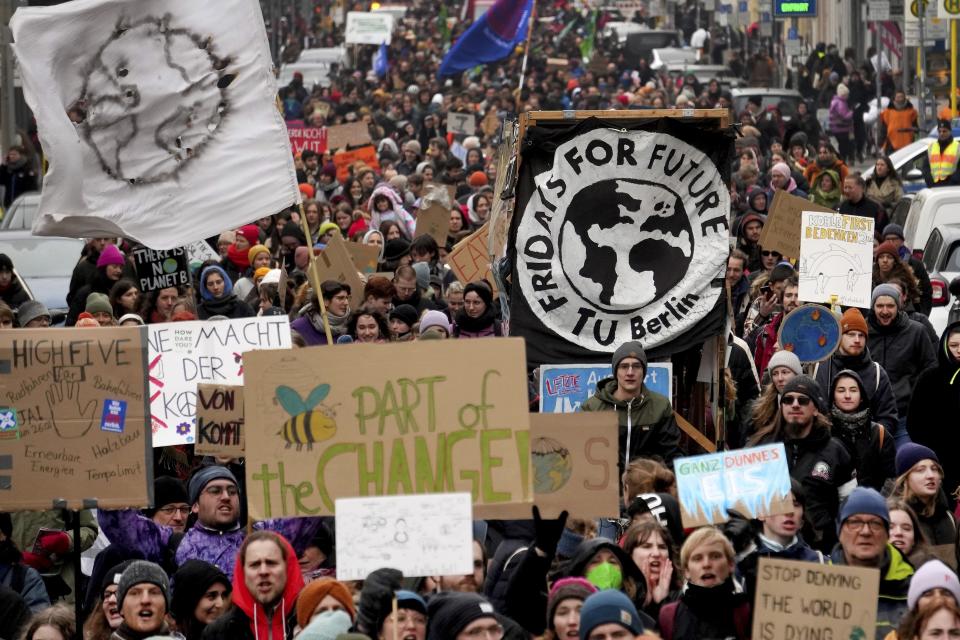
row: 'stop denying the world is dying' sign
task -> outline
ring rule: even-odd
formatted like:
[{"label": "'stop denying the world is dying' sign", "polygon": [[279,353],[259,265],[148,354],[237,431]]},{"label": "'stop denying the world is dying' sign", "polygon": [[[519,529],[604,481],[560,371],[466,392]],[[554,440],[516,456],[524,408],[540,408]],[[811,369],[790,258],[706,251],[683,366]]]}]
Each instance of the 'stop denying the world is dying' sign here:
[{"label": "'stop denying the world is dying' sign", "polygon": [[255,519],[333,514],[336,499],[367,496],[470,492],[476,517],[497,517],[497,505],[533,502],[528,404],[523,340],[505,338],[496,340],[445,341],[249,352],[245,354],[244,399],[245,406],[247,490],[251,516]]},{"label": "'stop denying the world is dying' sign", "polygon": [[[714,308],[721,290],[712,282],[722,275],[728,248],[729,193],[720,172],[709,154],[668,133],[597,128],[577,134],[557,146],[544,170],[532,177],[529,200],[518,202],[516,232],[516,281],[531,314],[560,338],[592,352],[612,352],[625,341],[640,340],[648,348],[667,343],[690,330]],[[705,138],[704,146],[713,145],[712,138]],[[716,144],[727,144],[721,137]]]}]

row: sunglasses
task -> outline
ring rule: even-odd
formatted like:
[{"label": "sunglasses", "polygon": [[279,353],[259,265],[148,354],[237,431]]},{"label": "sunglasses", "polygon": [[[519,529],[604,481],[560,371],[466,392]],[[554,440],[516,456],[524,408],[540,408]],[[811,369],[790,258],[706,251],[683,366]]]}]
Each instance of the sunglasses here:
[{"label": "sunglasses", "polygon": [[767,257],[772,256],[781,257],[781,254],[777,252],[773,251],[768,251],[764,250],[760,252],[762,256]]},{"label": "sunglasses", "polygon": [[798,404],[801,406],[806,406],[810,404],[811,400],[809,397],[801,395],[786,395],[782,397],[781,402],[782,405],[789,406],[794,404]]}]

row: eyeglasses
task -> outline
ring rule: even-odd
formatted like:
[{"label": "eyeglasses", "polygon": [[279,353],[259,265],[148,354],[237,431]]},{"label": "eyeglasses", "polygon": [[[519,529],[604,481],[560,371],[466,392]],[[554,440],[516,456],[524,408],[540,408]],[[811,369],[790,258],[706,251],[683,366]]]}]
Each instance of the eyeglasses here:
[{"label": "eyeglasses", "polygon": [[461,633],[467,637],[474,638],[488,637],[501,638],[504,632],[503,626],[498,623],[484,627],[478,627]]},{"label": "eyeglasses", "polygon": [[810,404],[811,400],[809,397],[801,395],[784,395],[781,400],[781,405],[789,406],[794,404],[798,404],[801,406],[806,406]]},{"label": "eyeglasses", "polygon": [[185,516],[189,514],[192,508],[188,506],[177,507],[179,506],[166,506],[156,510],[165,515],[170,516],[174,514],[174,513],[178,513]]},{"label": "eyeglasses", "polygon": [[219,486],[215,486],[207,487],[204,491],[205,494],[215,497],[220,497],[226,490],[226,494],[230,497],[237,496],[239,492],[236,486],[231,485],[227,487]]},{"label": "eyeglasses", "polygon": [[399,628],[411,623],[416,626],[426,626],[427,622],[426,618],[422,614],[406,615],[402,611],[397,613],[396,624]]},{"label": "eyeglasses", "polygon": [[633,370],[643,370],[644,366],[640,363],[622,363],[618,365],[618,369],[626,371]]},{"label": "eyeglasses", "polygon": [[858,518],[850,518],[845,520],[842,525],[843,529],[849,532],[860,532],[865,525],[871,534],[878,533],[884,529],[884,522],[881,520],[866,520]]}]

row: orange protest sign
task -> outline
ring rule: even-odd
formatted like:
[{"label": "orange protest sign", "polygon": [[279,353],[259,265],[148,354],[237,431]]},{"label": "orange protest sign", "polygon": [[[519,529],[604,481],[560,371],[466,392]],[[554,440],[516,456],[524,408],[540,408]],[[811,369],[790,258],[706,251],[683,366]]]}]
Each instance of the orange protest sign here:
[{"label": "orange protest sign", "polygon": [[487,248],[488,242],[489,226],[485,223],[480,229],[458,243],[448,255],[446,262],[454,272],[460,281],[465,284],[474,281],[485,279],[491,286],[495,296],[498,290],[491,271],[490,259]]},{"label": "orange protest sign", "polygon": [[337,171],[337,179],[341,182],[345,181],[349,176],[349,167],[354,163],[359,161],[364,163],[374,170],[379,172],[380,168],[375,147],[372,144],[349,151],[341,151],[334,154],[333,161]]}]

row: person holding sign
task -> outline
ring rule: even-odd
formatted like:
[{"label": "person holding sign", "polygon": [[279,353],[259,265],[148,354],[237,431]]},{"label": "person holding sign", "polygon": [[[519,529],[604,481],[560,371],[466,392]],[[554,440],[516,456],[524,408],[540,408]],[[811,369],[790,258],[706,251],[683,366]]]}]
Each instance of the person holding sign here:
[{"label": "person holding sign", "polygon": [[622,344],[614,353],[612,360],[614,375],[598,382],[595,394],[580,406],[582,411],[617,411],[620,426],[618,467],[620,477],[631,459],[641,456],[658,456],[668,465],[681,454],[679,446],[680,433],[673,412],[671,401],[662,395],[648,390],[644,384],[647,367],[647,356],[640,342],[635,341]]},{"label": "person holding sign", "polygon": [[687,582],[679,601],[667,604],[660,610],[659,627],[664,640],[699,640],[703,638],[734,638],[744,640],[750,637],[750,600],[733,576],[735,566],[733,545],[716,527],[707,526],[699,529],[690,535],[684,543],[680,555],[681,569]]},{"label": "person holding sign", "polygon": [[844,445],[836,438],[831,436],[831,424],[825,413],[825,407],[818,385],[809,376],[801,375],[793,378],[784,386],[780,401],[780,411],[774,421],[761,429],[748,441],[749,447],[783,441],[785,446],[791,477],[798,480],[807,492],[807,513],[819,539],[811,541],[814,547],[823,551],[829,551],[835,541],[834,519],[839,507],[838,489],[851,479],[851,461]]},{"label": "person holding sign", "polygon": [[872,488],[858,487],[852,492],[843,505],[837,521],[838,525],[840,544],[832,553],[830,561],[834,564],[877,568],[880,572],[876,633],[876,640],[882,640],[890,632],[896,629],[901,618],[908,609],[906,598],[914,570],[898,549],[889,543],[890,516],[884,498]]}]

